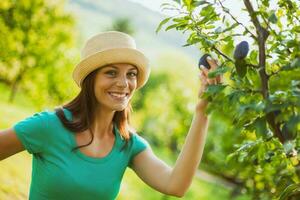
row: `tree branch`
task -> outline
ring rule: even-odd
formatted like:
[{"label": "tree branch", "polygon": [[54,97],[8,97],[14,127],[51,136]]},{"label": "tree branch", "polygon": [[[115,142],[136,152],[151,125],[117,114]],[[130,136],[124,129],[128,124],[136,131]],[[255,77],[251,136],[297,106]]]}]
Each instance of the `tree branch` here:
[{"label": "tree branch", "polygon": [[[269,85],[268,87],[269,81],[269,77],[266,73],[266,46],[266,41],[269,35],[269,32],[263,27],[261,25],[258,19],[251,3],[250,0],[243,0],[249,14],[252,22],[255,26],[258,37],[259,53],[259,70],[258,70],[260,75],[262,86],[262,94],[265,100],[269,101]],[[266,117],[267,121],[275,135],[281,142],[282,144],[285,141],[281,132],[279,125],[275,123],[275,116],[274,112],[270,112],[272,113],[267,113]]]},{"label": "tree branch", "polygon": [[224,12],[231,16],[231,17],[235,22],[243,27],[246,31],[247,32],[250,34],[253,39],[257,41],[257,36],[256,36],[243,24],[236,19],[229,11],[229,9],[224,6],[220,0],[218,0],[218,1],[222,8]]},{"label": "tree branch", "polygon": [[[222,56],[227,60],[233,63],[235,62],[229,57],[222,52],[218,49],[217,49],[215,45],[213,45],[212,48],[212,50],[216,51],[218,54]],[[200,35],[201,34],[201,30],[196,26],[195,25],[196,32],[197,30],[197,35]],[[192,21],[196,24],[197,23],[195,19],[194,20],[193,16],[191,16]]]},{"label": "tree branch", "polygon": [[214,46],[212,46],[212,50],[216,51],[218,54],[222,56],[227,60],[233,63],[234,63],[234,61],[222,52]]}]

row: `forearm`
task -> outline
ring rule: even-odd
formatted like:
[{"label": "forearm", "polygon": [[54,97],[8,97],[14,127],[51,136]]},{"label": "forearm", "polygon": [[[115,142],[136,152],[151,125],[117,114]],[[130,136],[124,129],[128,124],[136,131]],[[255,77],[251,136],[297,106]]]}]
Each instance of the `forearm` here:
[{"label": "forearm", "polygon": [[190,185],[195,174],[202,157],[204,147],[207,133],[207,129],[209,122],[208,116],[206,116],[204,112],[206,106],[200,108],[202,109],[197,108],[195,113],[187,136],[183,147],[172,171],[169,183],[169,191],[172,191],[177,194],[182,195],[186,192]]}]

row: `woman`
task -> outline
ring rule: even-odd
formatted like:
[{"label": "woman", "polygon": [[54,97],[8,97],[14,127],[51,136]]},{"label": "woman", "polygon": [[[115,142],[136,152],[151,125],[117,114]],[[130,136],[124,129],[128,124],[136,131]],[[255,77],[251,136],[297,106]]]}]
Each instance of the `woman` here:
[{"label": "woman", "polygon": [[[4,159],[26,149],[29,153],[33,154],[33,161],[32,176],[29,199],[34,200],[48,199],[63,200],[67,199],[80,200],[93,200],[97,199],[106,200],[115,199],[119,191],[121,181],[126,168],[130,167],[146,183],[156,190],[168,195],[182,197],[189,188],[202,156],[208,124],[208,119],[204,112],[207,104],[205,100],[200,99],[196,106],[193,120],[184,145],[174,167],[170,167],[155,155],[147,141],[130,129],[129,125],[130,101],[135,91],[140,88],[147,82],[150,72],[147,58],[136,48],[134,39],[125,33],[110,31],[96,35],[88,40],[82,52],[82,59],[73,71],[73,78],[81,90],[77,97],[67,104],[52,111],[46,111],[38,113],[17,123],[10,129],[0,132],[0,160]],[[213,79],[208,79],[208,72],[207,68],[202,68],[201,78],[202,82],[199,92],[199,98],[209,84],[214,84],[220,82],[220,77]],[[217,65],[215,60],[208,60],[212,70],[216,69]]]}]

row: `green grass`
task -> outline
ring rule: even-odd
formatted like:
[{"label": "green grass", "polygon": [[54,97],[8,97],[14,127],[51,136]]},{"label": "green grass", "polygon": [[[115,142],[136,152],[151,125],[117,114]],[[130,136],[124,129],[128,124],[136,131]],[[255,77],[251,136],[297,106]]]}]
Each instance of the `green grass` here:
[{"label": "green grass", "polygon": [[[28,199],[31,171],[31,155],[24,151],[24,152],[14,155],[0,162],[0,200],[23,200]],[[141,199],[146,200],[154,200],[158,199],[165,200],[173,200],[177,198],[164,195],[156,191],[140,180],[132,170],[128,168],[126,171],[117,200],[137,200]],[[0,109],[1,113],[0,118],[0,129],[5,129],[10,127],[18,121],[36,112],[36,110],[28,104],[26,106],[22,106],[24,101],[23,97],[18,97],[15,104],[8,103],[6,98],[4,98],[7,92],[2,92],[3,88],[0,87]],[[187,200],[201,199],[210,200],[222,200],[231,199],[229,190],[218,184],[213,184],[195,178],[190,188],[185,197],[181,198]],[[159,149],[154,149],[154,152],[169,164],[174,163],[168,155],[162,153],[163,151]],[[246,200],[250,198],[244,197],[235,198],[237,200]]]}]

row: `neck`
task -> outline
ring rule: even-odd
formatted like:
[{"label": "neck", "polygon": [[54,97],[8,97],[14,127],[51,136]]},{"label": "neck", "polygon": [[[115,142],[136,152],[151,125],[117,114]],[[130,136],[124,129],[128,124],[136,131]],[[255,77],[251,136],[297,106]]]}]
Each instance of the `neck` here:
[{"label": "neck", "polygon": [[98,108],[97,107],[94,120],[91,126],[92,126],[91,128],[94,134],[95,138],[101,139],[111,136],[113,133],[113,119],[115,112],[115,111],[110,110],[103,108],[100,109]]}]

